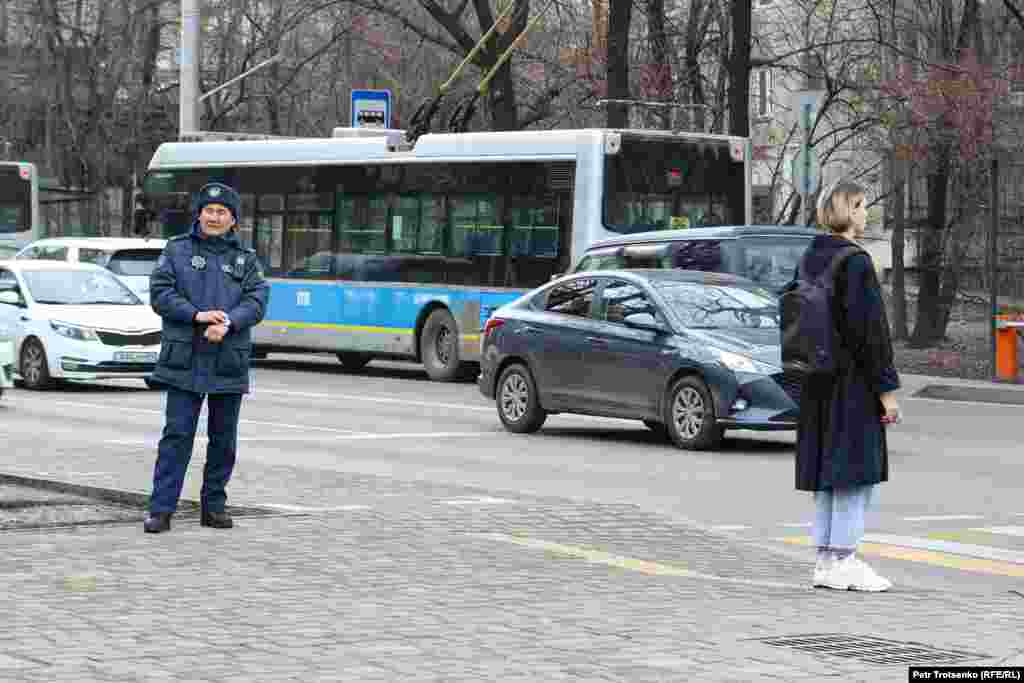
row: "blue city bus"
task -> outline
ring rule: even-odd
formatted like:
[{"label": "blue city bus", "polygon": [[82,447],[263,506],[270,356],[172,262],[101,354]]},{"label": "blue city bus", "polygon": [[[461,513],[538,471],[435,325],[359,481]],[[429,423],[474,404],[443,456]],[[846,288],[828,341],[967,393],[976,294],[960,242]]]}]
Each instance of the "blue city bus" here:
[{"label": "blue city bus", "polygon": [[150,233],[169,237],[190,229],[192,196],[204,183],[217,180],[239,188],[242,199],[239,233],[245,243],[255,248],[272,285],[267,319],[254,330],[254,357],[277,352],[333,352],[347,369],[359,369],[374,358],[414,360],[423,363],[431,379],[447,381],[468,373],[479,358],[480,329],[493,310],[568,269],[592,242],[617,235],[649,230],[748,223],[751,218],[750,170],[747,139],[710,134],[641,130],[572,130],[427,134],[408,144],[401,132],[336,129],[332,138],[252,140],[250,135],[161,144],[149,164],[141,199]]}]

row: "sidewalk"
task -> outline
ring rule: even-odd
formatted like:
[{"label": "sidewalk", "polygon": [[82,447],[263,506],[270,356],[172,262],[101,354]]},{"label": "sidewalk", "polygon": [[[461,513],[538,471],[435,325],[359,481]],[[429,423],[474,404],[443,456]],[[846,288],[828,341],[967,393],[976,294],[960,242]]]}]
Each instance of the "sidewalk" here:
[{"label": "sidewalk", "polygon": [[[949,663],[1024,665],[1024,597],[1005,593],[950,593],[903,586],[880,596],[809,589],[812,550],[776,551],[624,505],[606,505],[310,469],[262,466],[241,458],[230,489],[231,504],[274,507],[275,516],[242,516],[230,532],[200,528],[195,519],[176,518],[171,534],[144,535],[139,524],[3,533],[0,585],[8,626],[0,636],[0,681],[246,681],[723,681],[785,680],[906,681],[909,659],[943,663],[942,652],[911,655],[908,649],[854,641],[859,638],[915,643],[956,654]],[[13,439],[0,450],[0,474],[45,473],[54,480],[146,494],[154,452],[129,446],[98,452],[70,446],[48,450],[27,439]],[[834,648],[857,644],[864,659],[827,657],[759,640],[835,633]],[[197,450],[184,496],[196,499],[203,457]],[[905,376],[905,390],[952,380]]]}]

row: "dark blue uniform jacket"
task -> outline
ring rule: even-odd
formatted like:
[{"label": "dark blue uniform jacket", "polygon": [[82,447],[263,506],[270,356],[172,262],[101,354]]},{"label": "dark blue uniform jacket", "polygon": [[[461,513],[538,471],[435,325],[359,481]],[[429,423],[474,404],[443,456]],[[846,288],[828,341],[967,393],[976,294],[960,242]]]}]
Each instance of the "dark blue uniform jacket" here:
[{"label": "dark blue uniform jacket", "polygon": [[[248,393],[251,344],[251,328],[264,318],[270,290],[254,251],[241,244],[234,230],[219,238],[201,237],[199,223],[195,222],[191,233],[175,237],[169,240],[151,277],[150,290],[152,308],[163,318],[161,354],[152,379],[195,394]],[[203,337],[207,325],[192,322],[197,312],[219,309],[227,313],[231,322],[228,333],[221,343],[211,343]]]}]

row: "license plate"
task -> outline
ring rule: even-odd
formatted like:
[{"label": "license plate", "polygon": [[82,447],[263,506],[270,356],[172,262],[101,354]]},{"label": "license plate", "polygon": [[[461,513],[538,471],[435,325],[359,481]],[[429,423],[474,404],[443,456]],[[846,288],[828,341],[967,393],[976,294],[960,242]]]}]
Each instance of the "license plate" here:
[{"label": "license plate", "polygon": [[150,363],[156,363],[158,354],[154,352],[127,351],[114,352],[114,361],[119,362]]}]

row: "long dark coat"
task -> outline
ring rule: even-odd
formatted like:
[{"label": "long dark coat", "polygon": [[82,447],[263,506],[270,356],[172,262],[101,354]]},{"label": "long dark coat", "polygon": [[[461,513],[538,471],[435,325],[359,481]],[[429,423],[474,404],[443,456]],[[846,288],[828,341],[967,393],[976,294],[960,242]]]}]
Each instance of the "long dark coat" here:
[{"label": "long dark coat", "polygon": [[[879,421],[883,413],[879,395],[899,388],[899,377],[894,367],[891,336],[880,286],[870,255],[858,252],[847,259],[836,275],[833,312],[842,342],[853,361],[834,377],[816,378],[806,382],[802,392],[796,451],[796,489],[811,491],[875,484],[888,480],[889,469],[885,426]],[[803,258],[809,277],[824,272],[837,250],[851,243],[832,234],[815,236]]]},{"label": "long dark coat", "polygon": [[[234,230],[223,237],[209,238],[201,236],[197,222],[191,233],[175,237],[168,241],[150,280],[151,307],[163,318],[161,352],[152,378],[158,382],[198,394],[247,393],[249,388],[249,371],[251,348],[251,328],[263,320],[268,301],[269,289],[254,251],[242,245]],[[204,338],[207,325],[194,322],[196,312],[219,309],[227,312],[231,322],[228,333],[220,343],[212,343]]]}]

